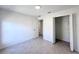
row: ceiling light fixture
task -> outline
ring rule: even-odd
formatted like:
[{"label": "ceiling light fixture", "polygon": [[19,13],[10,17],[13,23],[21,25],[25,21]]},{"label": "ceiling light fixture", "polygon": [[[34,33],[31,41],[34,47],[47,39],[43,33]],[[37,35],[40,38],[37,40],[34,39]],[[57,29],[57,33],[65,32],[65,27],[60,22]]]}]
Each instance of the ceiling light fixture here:
[{"label": "ceiling light fixture", "polygon": [[50,12],[49,10],[48,14],[52,13]]},{"label": "ceiling light fixture", "polygon": [[41,8],[40,5],[36,5],[38,6],[35,6],[35,9],[39,10]]},{"label": "ceiling light fixture", "polygon": [[40,17],[41,17],[41,15],[37,16]]}]

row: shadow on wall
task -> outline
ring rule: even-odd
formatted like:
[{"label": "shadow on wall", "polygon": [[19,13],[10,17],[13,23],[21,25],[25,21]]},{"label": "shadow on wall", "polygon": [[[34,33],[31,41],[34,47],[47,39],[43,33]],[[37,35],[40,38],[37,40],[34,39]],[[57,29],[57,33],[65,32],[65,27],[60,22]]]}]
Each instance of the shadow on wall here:
[{"label": "shadow on wall", "polygon": [[2,24],[3,20],[7,18],[8,15],[12,14],[12,12],[6,12],[6,10],[2,8],[0,8],[0,49],[4,47],[2,37]]},{"label": "shadow on wall", "polygon": [[25,40],[31,39],[37,36],[37,35],[36,32],[37,34],[37,29],[35,29],[35,32],[34,29],[35,28],[37,28],[37,21],[35,20],[38,20],[34,18],[29,16],[26,16],[22,14],[10,11],[1,9],[0,10],[1,24],[1,33],[0,46],[1,44],[0,48],[4,48],[4,47],[12,45],[17,43],[27,41]]}]

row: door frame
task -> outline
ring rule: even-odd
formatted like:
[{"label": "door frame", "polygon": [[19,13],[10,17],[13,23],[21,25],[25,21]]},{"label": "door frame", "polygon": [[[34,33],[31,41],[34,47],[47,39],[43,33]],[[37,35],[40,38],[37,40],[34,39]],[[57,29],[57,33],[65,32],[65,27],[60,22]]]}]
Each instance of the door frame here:
[{"label": "door frame", "polygon": [[[73,51],[74,51],[74,44],[73,41],[74,41],[73,37],[74,39],[73,34],[73,28],[74,30],[73,25],[73,14],[68,14],[69,18],[69,30],[70,34],[69,32],[70,44],[70,50]],[[55,36],[55,18],[58,17],[62,17],[60,16],[57,16],[53,17],[53,43],[57,42],[56,41]],[[64,16],[68,16],[66,15],[61,15]]]}]

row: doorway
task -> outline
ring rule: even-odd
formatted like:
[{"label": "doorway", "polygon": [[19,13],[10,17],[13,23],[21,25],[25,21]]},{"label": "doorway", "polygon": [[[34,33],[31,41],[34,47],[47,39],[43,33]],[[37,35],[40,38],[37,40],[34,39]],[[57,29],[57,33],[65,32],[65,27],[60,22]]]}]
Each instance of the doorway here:
[{"label": "doorway", "polygon": [[39,28],[39,36],[43,37],[43,20],[39,20],[40,23]]},{"label": "doorway", "polygon": [[[69,15],[59,16],[53,17],[53,43],[56,43],[56,39],[58,39],[69,42],[71,44],[69,44],[71,52],[72,51],[74,51],[73,38],[73,15],[71,14]],[[59,25],[56,25],[56,22],[59,22]],[[60,20],[58,20],[59,18]],[[56,21],[56,19],[57,19],[57,20]],[[63,20],[63,19],[64,19],[65,20]],[[66,19],[67,19],[67,20],[66,21]],[[63,25],[62,26],[62,24],[63,24]],[[58,27],[55,27],[56,26]],[[62,29],[62,27],[63,27],[63,28]],[[63,32],[63,33],[62,34],[62,32]],[[61,19],[62,19],[62,20],[61,20]]]},{"label": "doorway", "polygon": [[62,41],[68,43],[69,44],[70,43],[69,34],[69,16],[63,16],[59,17],[56,17],[55,20],[55,35],[56,43],[58,41]]}]

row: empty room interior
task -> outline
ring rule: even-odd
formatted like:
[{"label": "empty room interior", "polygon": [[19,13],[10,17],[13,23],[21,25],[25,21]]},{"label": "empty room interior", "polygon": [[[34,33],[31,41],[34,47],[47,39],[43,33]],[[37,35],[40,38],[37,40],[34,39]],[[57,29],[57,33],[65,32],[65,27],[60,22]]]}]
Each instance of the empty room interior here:
[{"label": "empty room interior", "polygon": [[55,32],[56,42],[60,41],[64,41],[68,43],[70,42],[69,35],[69,16],[62,16],[60,17],[56,17],[55,20]]},{"label": "empty room interior", "polygon": [[70,46],[70,42],[69,33],[69,16],[62,16],[60,17],[56,17],[55,20],[55,39],[56,39],[55,43],[59,43],[58,42],[62,43],[62,42],[68,46]]},{"label": "empty room interior", "polygon": [[0,5],[0,54],[78,54],[79,52],[79,6],[77,5]]}]

